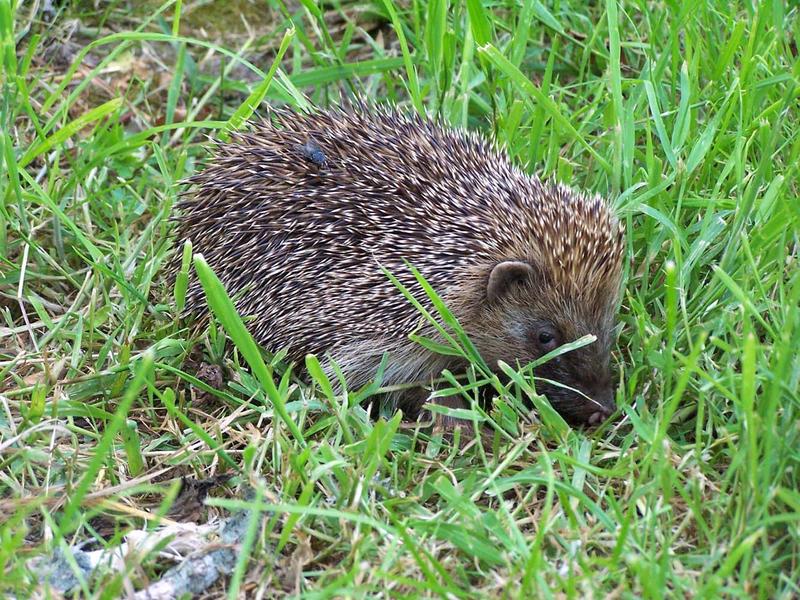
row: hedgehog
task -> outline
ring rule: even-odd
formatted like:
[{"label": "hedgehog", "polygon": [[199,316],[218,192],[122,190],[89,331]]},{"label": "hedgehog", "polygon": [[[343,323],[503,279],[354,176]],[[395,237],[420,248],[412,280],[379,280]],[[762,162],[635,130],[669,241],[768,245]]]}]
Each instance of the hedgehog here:
[{"label": "hedgehog", "polygon": [[[431,306],[410,266],[417,270],[444,301],[487,364],[499,373],[498,361],[521,366],[589,333],[597,337],[593,343],[560,355],[535,368],[536,388],[570,424],[594,425],[605,420],[616,411],[610,358],[622,277],[623,226],[603,199],[526,173],[512,163],[497,143],[476,134],[391,107],[361,105],[309,110],[273,109],[215,148],[203,169],[192,177],[177,206],[175,241],[189,240],[218,275],[257,342],[270,352],[285,351],[288,359],[302,363],[307,353],[319,356],[330,373],[343,373],[347,388],[356,389],[371,382],[383,363],[382,386],[402,389],[388,394],[385,401],[415,419],[444,371],[465,372],[464,359],[432,351],[409,337],[411,332],[436,339],[437,334],[385,273],[390,272],[430,310]],[[186,293],[187,312],[207,315],[202,288],[193,278]],[[449,407],[464,408],[470,403],[462,396],[443,396],[430,401]]]}]

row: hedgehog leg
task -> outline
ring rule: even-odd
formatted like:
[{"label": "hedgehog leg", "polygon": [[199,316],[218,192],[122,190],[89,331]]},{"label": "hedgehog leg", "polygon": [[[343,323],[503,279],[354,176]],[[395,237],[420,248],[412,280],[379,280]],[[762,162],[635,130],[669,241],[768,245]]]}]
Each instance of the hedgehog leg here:
[{"label": "hedgehog leg", "polygon": [[[476,425],[471,421],[452,416],[444,415],[437,413],[433,417],[433,431],[441,433],[443,437],[452,443],[455,435],[456,430],[460,430],[460,446],[463,447],[473,441],[479,433],[485,440],[488,432],[485,427],[478,425],[476,431]],[[453,395],[433,399],[433,403],[447,408],[460,409],[469,409],[470,407],[466,399],[461,396]]]},{"label": "hedgehog leg", "polygon": [[403,411],[403,421],[415,422],[421,420],[427,420],[429,416],[423,406],[428,400],[430,393],[427,389],[420,387],[419,388],[407,389],[387,397],[387,404],[397,410]]},{"label": "hedgehog leg", "polygon": [[[452,396],[439,397],[432,400],[432,403],[446,408],[457,409],[469,409],[469,405],[463,397],[454,395]],[[436,425],[444,429],[454,429],[458,427],[466,428],[466,426],[471,426],[470,422],[456,417],[436,413]]]},{"label": "hedgehog leg", "polygon": [[446,430],[451,430],[458,427],[471,429],[471,422],[454,417],[431,412],[425,408],[425,404],[434,404],[448,408],[461,409],[468,409],[469,405],[465,399],[459,396],[450,396],[435,398],[431,398],[431,391],[427,388],[420,387],[405,390],[394,397],[392,404],[396,409],[403,410],[404,420],[413,421],[423,421],[430,422],[434,427]]}]

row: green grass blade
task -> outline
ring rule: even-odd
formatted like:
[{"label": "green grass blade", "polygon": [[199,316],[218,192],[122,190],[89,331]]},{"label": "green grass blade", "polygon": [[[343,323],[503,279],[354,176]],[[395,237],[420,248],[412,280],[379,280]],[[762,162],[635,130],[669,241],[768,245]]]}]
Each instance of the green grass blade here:
[{"label": "green grass blade", "polygon": [[305,448],[306,442],[297,425],[287,412],[284,398],[280,395],[272,377],[272,372],[264,362],[260,352],[254,340],[244,325],[223,285],[201,254],[195,254],[193,258],[195,270],[204,290],[208,304],[214,314],[223,326],[226,332],[243,356],[265,391],[277,414],[284,423],[300,446]]},{"label": "green grass blade", "polygon": [[492,45],[488,44],[479,48],[479,53],[486,56],[493,64],[524,92],[527,98],[535,100],[558,125],[571,136],[571,138],[587,150],[606,172],[611,172],[611,164],[597,152],[578,132],[567,117],[563,115],[553,100],[546,96],[506,58]]}]

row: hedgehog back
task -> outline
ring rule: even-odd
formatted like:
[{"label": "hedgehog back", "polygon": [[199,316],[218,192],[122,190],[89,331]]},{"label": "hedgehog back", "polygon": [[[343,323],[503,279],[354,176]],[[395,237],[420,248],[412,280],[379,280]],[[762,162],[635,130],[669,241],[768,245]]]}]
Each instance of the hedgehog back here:
[{"label": "hedgehog back", "polygon": [[[308,352],[319,353],[360,340],[404,340],[419,320],[418,313],[380,270],[381,264],[411,288],[417,288],[403,260],[411,262],[446,300],[458,302],[467,281],[478,282],[496,262],[514,257],[550,264],[554,278],[579,288],[615,261],[613,253],[592,253],[592,248],[607,246],[616,224],[598,198],[587,198],[561,186],[545,186],[537,178],[523,174],[488,143],[475,135],[385,110],[354,112],[336,110],[302,114],[282,110],[218,147],[207,168],[191,179],[194,189],[179,202],[178,240],[191,239],[195,252],[202,253],[235,299],[240,314],[254,318],[248,326],[258,341],[272,350],[288,348],[290,357],[298,359]],[[202,292],[195,280],[191,283],[186,306],[191,311],[204,307]],[[311,141],[324,154],[324,162],[309,159],[303,148]]]}]

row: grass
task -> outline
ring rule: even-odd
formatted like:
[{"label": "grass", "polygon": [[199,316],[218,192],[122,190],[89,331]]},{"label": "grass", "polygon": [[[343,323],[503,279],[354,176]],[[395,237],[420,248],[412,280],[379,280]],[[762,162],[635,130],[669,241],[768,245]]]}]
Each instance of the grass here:
[{"label": "grass", "polygon": [[[83,542],[85,549],[116,548],[130,530],[158,531],[175,512],[177,479],[202,480],[230,473],[193,514],[211,522],[246,507],[251,513],[232,575],[216,582],[213,595],[593,597],[799,597],[800,579],[800,206],[797,175],[800,162],[800,22],[797,3],[623,2],[433,0],[312,3],[185,3],[66,2],[58,14],[32,13],[31,4],[0,0],[2,75],[0,121],[0,590],[23,597],[46,592],[32,561]],[[460,451],[390,418],[370,422],[355,396],[336,397],[322,375],[305,387],[281,361],[253,347],[208,274],[219,317],[198,333],[175,317],[182,291],[168,288],[162,274],[178,181],[197,170],[207,136],[221,139],[260,103],[328,104],[353,91],[395,102],[495,136],[523,167],[607,195],[627,224],[626,284],[618,345],[620,423],[590,433],[565,429],[545,408],[540,419],[514,410],[528,383],[502,390],[489,415],[506,434]],[[148,585],[175,563],[157,549],[126,554],[123,570],[99,569],[75,588],[79,597],[113,597]],[[221,366],[220,390],[199,374],[202,364]]]}]

